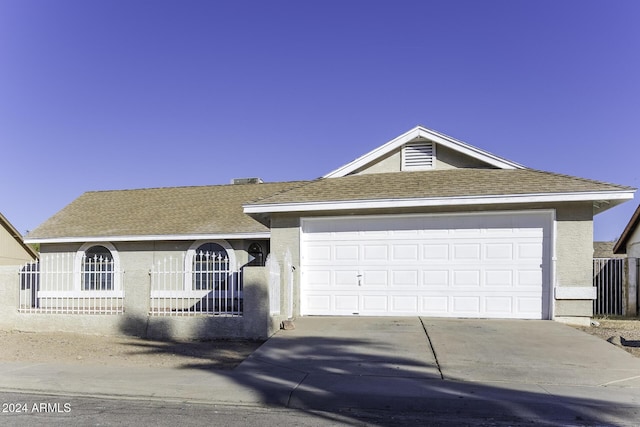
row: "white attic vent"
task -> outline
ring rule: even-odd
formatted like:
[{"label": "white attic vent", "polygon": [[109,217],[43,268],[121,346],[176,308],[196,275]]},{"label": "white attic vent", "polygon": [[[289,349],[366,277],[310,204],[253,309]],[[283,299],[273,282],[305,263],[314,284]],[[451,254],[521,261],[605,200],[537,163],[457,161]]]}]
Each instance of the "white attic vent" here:
[{"label": "white attic vent", "polygon": [[416,170],[433,169],[435,166],[435,143],[428,141],[419,141],[415,142],[411,142],[404,145],[402,151],[402,170]]}]

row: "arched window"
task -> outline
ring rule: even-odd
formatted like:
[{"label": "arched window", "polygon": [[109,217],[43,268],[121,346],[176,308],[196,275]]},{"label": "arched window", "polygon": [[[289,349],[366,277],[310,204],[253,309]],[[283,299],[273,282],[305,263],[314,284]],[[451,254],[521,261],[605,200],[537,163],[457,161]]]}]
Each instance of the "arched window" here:
[{"label": "arched window", "polygon": [[257,243],[252,243],[248,249],[249,261],[247,265],[250,266],[264,266],[264,254],[261,245]]},{"label": "arched window", "polygon": [[197,247],[193,256],[193,290],[216,290],[221,289],[222,285],[226,283],[229,272],[229,257],[227,251],[221,245],[212,242],[208,242]]},{"label": "arched window", "polygon": [[107,291],[114,290],[114,259],[110,250],[105,247],[100,245],[96,245],[91,247],[84,251],[81,264],[82,290],[90,290]]}]

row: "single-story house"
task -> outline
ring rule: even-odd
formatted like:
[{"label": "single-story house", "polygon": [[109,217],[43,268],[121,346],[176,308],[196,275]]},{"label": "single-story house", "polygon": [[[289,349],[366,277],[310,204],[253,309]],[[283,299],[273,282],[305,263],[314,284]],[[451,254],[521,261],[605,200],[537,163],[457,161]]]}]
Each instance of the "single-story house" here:
[{"label": "single-story house", "polygon": [[0,266],[15,265],[20,265],[37,258],[37,252],[23,241],[23,237],[9,221],[7,218],[0,213]]},{"label": "single-story house", "polygon": [[40,244],[41,256],[37,278],[22,279],[18,313],[21,327],[88,328],[103,331],[105,323],[136,334],[210,337],[266,337],[286,318],[313,315],[362,316],[418,316],[539,319],[588,324],[595,294],[592,284],[593,216],[634,197],[635,188],[525,168],[521,165],[435,131],[418,126],[320,178],[309,181],[266,183],[258,179],[239,180],[229,185],[86,192],[28,235],[27,242]]}]

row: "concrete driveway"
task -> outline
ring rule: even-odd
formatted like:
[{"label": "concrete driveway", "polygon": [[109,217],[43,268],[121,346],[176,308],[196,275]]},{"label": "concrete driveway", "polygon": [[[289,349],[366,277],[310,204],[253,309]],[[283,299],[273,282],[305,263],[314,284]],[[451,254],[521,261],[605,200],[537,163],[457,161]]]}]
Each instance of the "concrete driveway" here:
[{"label": "concrete driveway", "polygon": [[305,317],[295,320],[295,330],[280,331],[255,352],[249,359],[289,368],[311,375],[330,374],[360,376],[404,377],[486,383],[501,382],[520,384],[603,386],[609,385],[640,387],[640,360],[607,342],[566,325],[551,321],[458,319],[359,317]]},{"label": "concrete driveway", "polygon": [[597,425],[636,425],[640,414],[640,360],[601,339],[553,321],[436,319],[430,318],[305,317],[295,320],[295,330],[280,330],[237,368],[235,374],[254,389],[262,390],[267,399],[289,407],[302,409],[363,408],[421,411],[434,414],[456,414],[490,420],[502,417],[515,425],[521,421],[550,425],[582,425],[583,421]]}]

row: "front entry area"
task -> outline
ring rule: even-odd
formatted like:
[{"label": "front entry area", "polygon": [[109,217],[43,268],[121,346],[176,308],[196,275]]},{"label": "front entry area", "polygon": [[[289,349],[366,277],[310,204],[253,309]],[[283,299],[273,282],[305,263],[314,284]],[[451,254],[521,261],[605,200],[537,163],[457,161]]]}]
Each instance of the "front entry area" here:
[{"label": "front entry area", "polygon": [[553,212],[545,210],[463,214],[395,215],[303,218],[301,224],[301,315],[427,316],[448,317],[550,319],[550,303]]}]

